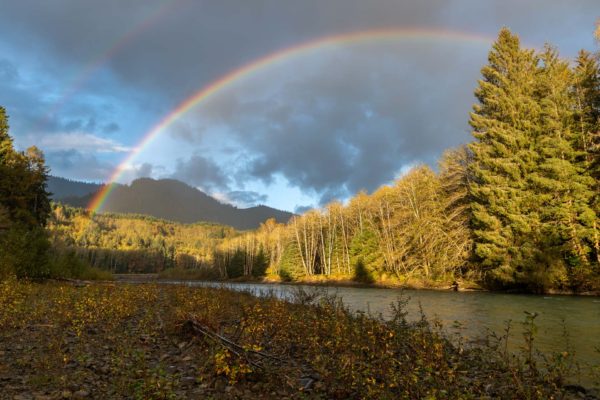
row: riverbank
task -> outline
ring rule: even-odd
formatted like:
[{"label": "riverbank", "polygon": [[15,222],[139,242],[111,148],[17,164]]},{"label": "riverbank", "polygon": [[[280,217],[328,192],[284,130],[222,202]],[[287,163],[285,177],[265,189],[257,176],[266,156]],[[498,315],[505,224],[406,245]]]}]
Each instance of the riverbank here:
[{"label": "riverbank", "polygon": [[263,277],[244,276],[236,278],[223,280],[214,278],[209,279],[201,272],[195,274],[193,270],[175,269],[170,269],[157,274],[123,274],[115,275],[120,279],[130,279],[167,280],[193,280],[215,282],[270,284],[305,285],[317,286],[336,287],[378,288],[395,289],[414,289],[472,291],[486,291],[486,289],[474,282],[470,281],[459,281],[457,286],[454,282],[442,282],[429,280],[409,279],[402,281],[395,279],[375,280],[368,282],[363,282],[357,281],[345,276],[332,276],[316,275],[312,277],[304,277],[299,279],[287,280],[282,279],[277,275],[267,275]]},{"label": "riverbank", "polygon": [[[398,303],[395,318],[386,322],[350,312],[332,297],[315,303],[316,297],[300,289],[291,303],[273,297],[261,298],[229,290],[165,285],[123,285],[112,283],[76,285],[68,283],[33,284],[6,282],[0,285],[0,374],[1,398],[19,399],[98,398],[274,398],[471,398],[583,398],[565,389],[563,364],[557,362],[544,366],[526,365],[487,346],[470,347],[449,343],[435,326],[424,320],[413,324],[406,322],[402,303]],[[593,399],[592,393],[579,389],[584,398]]]},{"label": "riverbank", "polygon": [[276,275],[268,275],[264,277],[240,277],[232,279],[207,279],[204,275],[185,270],[167,270],[157,274],[123,274],[115,275],[118,280],[124,280],[131,279],[140,281],[145,280],[162,280],[171,281],[175,280],[232,283],[270,284],[303,285],[330,287],[377,288],[388,289],[432,290],[443,291],[508,293],[513,294],[540,294],[574,296],[593,296],[600,297],[600,290],[585,291],[581,292],[551,289],[541,293],[534,293],[523,290],[492,290],[482,286],[475,281],[458,280],[455,286],[454,282],[443,282],[413,279],[402,281],[395,279],[378,280],[371,282],[358,282],[347,277],[336,277],[318,276],[293,280],[283,280]]}]

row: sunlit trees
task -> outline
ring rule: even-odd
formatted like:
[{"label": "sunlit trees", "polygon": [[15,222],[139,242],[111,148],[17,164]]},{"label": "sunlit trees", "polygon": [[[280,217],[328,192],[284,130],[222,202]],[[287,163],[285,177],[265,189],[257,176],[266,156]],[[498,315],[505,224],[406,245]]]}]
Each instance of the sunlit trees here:
[{"label": "sunlit trees", "polygon": [[578,132],[574,127],[573,74],[566,62],[559,59],[557,52],[548,46],[541,55],[542,67],[537,75],[541,114],[540,124],[542,129],[535,146],[540,158],[536,169],[530,175],[532,196],[538,196],[539,214],[541,225],[540,246],[543,250],[544,259],[536,260],[538,271],[533,271],[536,277],[530,280],[540,284],[553,278],[553,272],[561,260],[566,260],[571,283],[576,286],[581,286],[584,276],[590,272],[589,258],[591,251],[589,239],[593,236],[593,225],[597,217],[591,207],[593,179],[586,173],[585,164],[577,161],[586,155],[577,150],[578,143],[586,143],[588,139],[585,130]]},{"label": "sunlit trees", "polygon": [[468,262],[471,256],[473,248],[473,235],[470,225],[472,197],[470,191],[470,183],[472,179],[469,166],[472,161],[472,154],[466,145],[445,151],[439,163],[440,198],[443,215],[443,229],[447,258],[444,264],[453,276],[457,277],[465,273],[479,277],[479,270],[473,264]]},{"label": "sunlit trees", "polygon": [[479,102],[475,107],[470,120],[475,140],[469,147],[473,153],[471,172],[472,219],[476,258],[487,271],[486,275],[491,281],[504,286],[522,286],[541,291],[546,287],[564,287],[581,288],[589,286],[598,264],[598,216],[597,212],[598,180],[595,170],[598,160],[598,106],[599,86],[597,59],[587,52],[580,52],[574,69],[565,61],[560,59],[556,50],[548,46],[539,54],[521,48],[517,37],[503,28],[489,56],[489,64],[482,69],[483,78],[475,92]]},{"label": "sunlit trees", "polygon": [[540,107],[535,95],[538,58],[533,51],[521,49],[518,37],[503,28],[489,55],[488,64],[482,68],[482,78],[475,93],[479,103],[473,106],[470,122],[475,140],[469,147],[473,154],[471,191],[473,197],[472,210],[475,245],[475,254],[479,263],[489,271],[488,276],[502,285],[510,285],[517,282],[539,255],[535,237],[539,237],[540,224],[535,197],[530,196],[527,179],[536,166],[538,156],[534,147],[534,141],[540,133],[539,119]]},{"label": "sunlit trees", "polygon": [[[600,214],[600,64],[597,57],[585,51],[581,51],[578,56],[574,73],[574,94],[575,98],[574,129],[577,133],[576,149],[581,152],[580,162],[586,172],[595,182],[592,187],[593,197],[591,201],[591,206],[598,218]],[[589,240],[594,253],[590,256],[597,267],[600,263],[600,224],[597,217],[592,223],[592,234]],[[598,25],[596,33],[600,41],[600,25]],[[600,274],[600,269],[595,273]]]}]

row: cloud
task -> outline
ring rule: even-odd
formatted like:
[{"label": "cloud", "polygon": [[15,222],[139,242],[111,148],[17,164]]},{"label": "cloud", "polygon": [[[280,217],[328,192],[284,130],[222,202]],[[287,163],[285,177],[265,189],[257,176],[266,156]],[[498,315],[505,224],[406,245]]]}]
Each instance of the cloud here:
[{"label": "cloud", "polygon": [[37,146],[46,151],[63,150],[75,150],[80,152],[95,153],[116,153],[131,152],[131,148],[123,145],[114,140],[100,137],[88,133],[80,132],[68,132],[64,133],[51,134],[42,136],[36,139]]},{"label": "cloud", "polygon": [[15,80],[19,78],[19,75],[18,70],[15,65],[8,60],[6,59],[0,59],[0,80]]},{"label": "cloud", "polygon": [[[578,0],[571,2],[556,0],[499,0],[484,2],[477,0],[432,0],[413,2],[385,0],[305,0],[300,3],[275,0],[263,0],[258,4],[242,0],[229,0],[213,2],[141,0],[124,2],[117,0],[89,3],[76,0],[56,0],[50,3],[33,0],[23,0],[4,5],[1,32],[9,40],[37,45],[34,49],[83,66],[109,52],[113,57],[104,61],[115,75],[125,81],[180,97],[191,94],[194,90],[245,63],[280,48],[321,36],[364,29],[397,26],[439,27],[444,24],[466,31],[483,31],[494,35],[503,24],[525,34],[555,42],[566,40],[573,35],[573,28],[592,23],[596,17],[597,0]],[[587,28],[591,37],[591,25]]]},{"label": "cloud", "polygon": [[[231,175],[237,181],[259,180],[268,185],[273,183],[276,176],[283,176],[290,184],[316,196],[321,205],[339,198],[345,198],[363,189],[369,191],[394,179],[405,166],[419,161],[433,163],[444,149],[469,140],[467,121],[472,97],[470,77],[477,74],[477,67],[464,65],[464,58],[446,61],[443,70],[432,66],[442,62],[449,51],[446,44],[415,50],[412,44],[393,43],[373,48],[366,46],[343,48],[297,63],[298,71],[293,79],[278,80],[277,70],[254,79],[252,83],[237,88],[237,96],[225,96],[214,104],[210,102],[198,112],[197,119],[226,126],[237,148],[232,151],[243,161]],[[475,57],[485,57],[485,51],[480,51]],[[413,54],[407,61],[403,55]]]},{"label": "cloud", "polygon": [[178,159],[176,164],[175,171],[171,177],[182,180],[195,186],[201,187],[205,191],[222,190],[228,191],[231,180],[212,159],[203,156],[199,154],[195,154],[186,160],[182,159]]},{"label": "cloud", "polygon": [[148,163],[143,163],[138,170],[138,177],[149,177],[152,175],[153,169],[153,165],[152,165]]},{"label": "cloud", "polygon": [[115,122],[111,122],[105,125],[104,125],[102,129],[104,133],[111,134],[119,131],[120,129],[120,125]]},{"label": "cloud", "polygon": [[297,205],[294,209],[294,213],[300,215],[305,213],[315,208],[315,207],[311,205],[307,205],[303,206],[301,205]]},{"label": "cloud", "polygon": [[51,174],[57,176],[67,176],[72,179],[87,181],[104,182],[113,170],[112,164],[99,160],[94,154],[84,153],[74,149],[67,150],[54,150],[45,152],[46,161],[51,170]]},{"label": "cloud", "polygon": [[250,207],[266,203],[268,199],[268,196],[254,191],[243,191],[237,190],[235,191],[231,191],[226,193],[224,197],[230,202],[237,205],[241,207]]},{"label": "cloud", "polygon": [[[165,177],[165,168],[161,165],[157,165],[146,162],[141,163],[129,163],[119,167],[118,179],[116,180],[120,183],[128,184],[134,180],[141,178],[158,177],[160,178]],[[107,177],[113,176],[117,167],[113,167],[113,171]]]}]

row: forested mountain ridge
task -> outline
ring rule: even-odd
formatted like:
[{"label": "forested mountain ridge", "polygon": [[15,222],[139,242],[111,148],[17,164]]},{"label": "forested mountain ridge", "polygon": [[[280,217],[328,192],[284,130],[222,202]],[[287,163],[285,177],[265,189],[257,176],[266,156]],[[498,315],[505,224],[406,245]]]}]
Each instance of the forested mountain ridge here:
[{"label": "forested mountain ridge", "polygon": [[[135,179],[130,185],[117,185],[108,197],[102,207],[102,211],[129,214],[142,214],[171,221],[183,223],[210,222],[227,225],[241,230],[258,228],[260,224],[270,218],[282,223],[289,221],[293,214],[262,205],[243,209],[221,202],[203,192],[180,181],[172,179],[164,179],[156,180],[149,178]],[[101,187],[97,185],[71,181],[60,178],[49,179],[49,191],[54,193],[53,200],[76,207],[86,207]],[[90,192],[84,191],[96,188]]]},{"label": "forested mountain ridge", "polygon": [[92,213],[86,210],[54,203],[48,226],[54,246],[64,250],[73,251],[89,265],[120,273],[128,273],[159,272],[167,268],[174,267],[194,269],[207,268],[212,264],[213,249],[225,238],[239,235],[233,227],[204,222],[189,224],[178,223],[138,214]]},{"label": "forested mountain ridge", "polygon": [[102,185],[95,183],[81,182],[55,176],[49,176],[47,182],[47,189],[51,197],[55,201],[60,201],[67,199],[84,197],[94,193],[101,189]]}]

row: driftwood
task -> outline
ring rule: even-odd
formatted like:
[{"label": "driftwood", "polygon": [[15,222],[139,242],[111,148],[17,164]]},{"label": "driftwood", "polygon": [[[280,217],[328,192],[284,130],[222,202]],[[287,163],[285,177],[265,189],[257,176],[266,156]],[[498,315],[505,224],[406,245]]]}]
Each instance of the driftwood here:
[{"label": "driftwood", "polygon": [[187,319],[185,324],[194,332],[202,335],[219,343],[237,356],[246,360],[250,364],[260,369],[264,369],[263,361],[266,359],[274,360],[276,364],[290,364],[292,360],[285,360],[275,356],[257,350],[247,349],[228,338],[221,335],[213,331],[209,328],[202,324],[194,318],[191,317]]},{"label": "driftwood", "polygon": [[299,362],[290,357],[288,358],[282,358],[260,351],[245,348],[233,340],[215,332],[192,316],[188,316],[183,325],[190,329],[193,333],[201,335],[219,344],[238,357],[243,359],[251,365],[261,370],[265,370],[265,363],[267,360],[273,365],[280,367],[285,366],[297,371],[299,378],[293,380],[285,375],[288,379],[290,386],[299,387],[291,382],[297,382],[302,390],[310,391],[317,380],[320,380],[320,375],[313,370],[306,362]]}]

